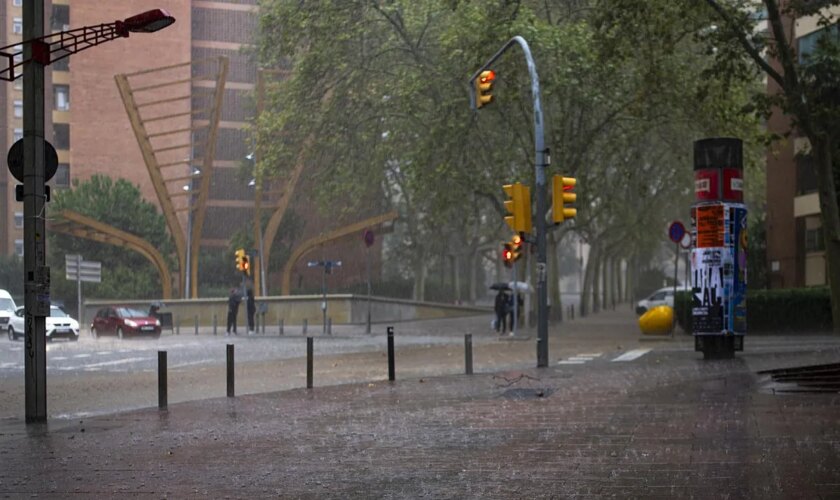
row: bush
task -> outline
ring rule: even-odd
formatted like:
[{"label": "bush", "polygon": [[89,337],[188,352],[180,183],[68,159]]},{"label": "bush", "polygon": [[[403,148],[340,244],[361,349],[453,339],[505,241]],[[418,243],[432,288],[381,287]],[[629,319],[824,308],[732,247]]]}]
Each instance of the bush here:
[{"label": "bush", "polygon": [[[749,290],[747,294],[747,333],[769,333],[830,331],[832,327],[830,290],[826,287],[812,288],[762,290]],[[686,332],[691,332],[691,319],[690,296],[689,292],[679,292],[675,298],[675,312],[679,326]]]}]

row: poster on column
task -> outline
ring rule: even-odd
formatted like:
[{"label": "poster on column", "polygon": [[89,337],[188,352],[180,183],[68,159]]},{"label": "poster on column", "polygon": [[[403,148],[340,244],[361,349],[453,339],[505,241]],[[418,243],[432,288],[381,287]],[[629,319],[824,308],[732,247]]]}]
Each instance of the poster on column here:
[{"label": "poster on column", "polygon": [[725,247],[715,247],[697,248],[692,251],[692,327],[693,333],[713,333],[720,334],[724,329],[724,309],[725,301],[724,264],[728,260],[729,250]]},{"label": "poster on column", "polygon": [[731,311],[729,330],[737,334],[746,334],[746,301],[747,279],[747,211],[744,206],[732,206],[729,211],[729,217],[732,229],[733,269],[733,277],[732,292],[729,299]]}]

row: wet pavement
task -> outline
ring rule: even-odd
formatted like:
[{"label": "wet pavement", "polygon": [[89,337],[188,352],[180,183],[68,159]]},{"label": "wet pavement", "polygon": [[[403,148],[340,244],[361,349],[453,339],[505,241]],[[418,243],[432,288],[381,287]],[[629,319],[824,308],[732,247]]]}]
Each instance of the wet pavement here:
[{"label": "wet pavement", "polygon": [[[400,370],[398,349],[397,382],[375,379],[368,382],[176,403],[164,411],[152,408],[75,420],[51,419],[48,424],[27,426],[19,420],[0,421],[0,497],[11,498],[529,498],[840,498],[840,395],[833,393],[781,393],[763,370],[840,361],[840,341],[831,336],[790,336],[748,337],[744,351],[731,360],[705,361],[693,349],[688,335],[661,340],[639,339],[632,311],[608,311],[552,329],[552,366],[534,369],[532,340],[486,343],[497,362],[491,365],[478,363],[488,351],[476,351],[477,374],[430,376]],[[462,358],[451,360],[451,367],[464,367]]]}]

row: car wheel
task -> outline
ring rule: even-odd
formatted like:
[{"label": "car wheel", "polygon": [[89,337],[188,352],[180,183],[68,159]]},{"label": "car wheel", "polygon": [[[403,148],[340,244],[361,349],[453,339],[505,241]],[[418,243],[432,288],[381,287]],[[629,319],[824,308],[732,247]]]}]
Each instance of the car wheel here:
[{"label": "car wheel", "polygon": [[73,335],[75,336],[71,336],[70,339],[71,341],[75,341],[74,342],[79,340],[79,335]]},{"label": "car wheel", "polygon": [[91,328],[91,332],[90,330],[91,336],[95,339],[99,338],[98,337],[98,334],[96,328]]},{"label": "car wheel", "polygon": [[12,326],[9,326],[8,329],[8,336],[11,341],[15,341],[17,337]]},{"label": "car wheel", "polygon": [[124,333],[122,327],[118,327],[117,330],[117,335],[120,340],[124,339]]}]

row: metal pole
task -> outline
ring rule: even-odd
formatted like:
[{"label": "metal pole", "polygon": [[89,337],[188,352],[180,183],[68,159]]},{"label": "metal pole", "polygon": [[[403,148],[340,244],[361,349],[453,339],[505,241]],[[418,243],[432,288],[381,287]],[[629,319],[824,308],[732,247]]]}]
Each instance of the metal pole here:
[{"label": "metal pole", "polygon": [[227,397],[235,397],[234,384],[234,344],[227,344],[226,349],[227,373]]},{"label": "metal pole", "polygon": [[326,290],[326,260],[323,261],[322,280],[322,292],[323,298],[322,307],[323,321],[322,319],[323,327],[323,333],[327,333],[327,313]]},{"label": "metal pole", "polygon": [[[25,418],[27,423],[45,422],[47,418],[46,375],[46,318],[49,314],[50,302],[49,270],[45,265],[46,250],[45,211],[45,134],[44,66],[32,58],[33,44],[28,43],[24,45],[24,59],[31,61],[23,67],[24,124],[24,177],[23,188],[24,220],[25,358]],[[30,40],[41,37],[44,33],[44,0],[32,0],[23,3],[23,40]]]},{"label": "metal pole", "polygon": [[366,256],[367,266],[367,312],[366,329],[366,333],[371,334],[371,276],[370,247],[368,247]]},{"label": "metal pole", "polygon": [[311,337],[307,337],[307,386],[306,384],[307,389],[311,389],[313,387],[314,357],[314,339]]},{"label": "metal pole", "polygon": [[394,347],[394,334],[393,327],[389,326],[387,329],[387,346],[388,368],[388,377],[389,381],[395,381],[395,370]]},{"label": "metal pole", "polygon": [[472,334],[465,334],[465,373],[469,375],[473,374],[473,368],[472,345]]},{"label": "metal pole", "polygon": [[[516,36],[511,39],[486,63],[471,77],[470,84],[472,82],[510,47],[515,43],[520,45],[524,53],[526,60],[531,82],[531,90],[534,112],[535,171],[536,213],[533,218],[536,222],[537,260],[536,268],[537,274],[537,310],[538,314],[537,331],[537,367],[548,367],[548,332],[547,289],[546,282],[547,276],[546,223],[545,218],[547,206],[545,170],[551,161],[544,143],[544,123],[541,105],[539,80],[535,64],[530,49],[526,40],[520,36]],[[473,85],[469,85],[471,97],[470,103],[475,103]]]},{"label": "metal pole", "polygon": [[515,261],[512,266],[513,270],[513,285],[514,283],[513,292],[513,318],[510,335],[514,337],[518,323],[518,307],[517,272],[516,273],[517,267]]},{"label": "metal pole", "polygon": [[166,409],[168,405],[167,378],[167,351],[158,351],[158,374],[159,404],[159,409]]},{"label": "metal pole", "polygon": [[80,328],[80,334],[82,327],[83,323],[82,312],[82,299],[81,276],[81,261],[82,259],[80,254],[76,254],[76,261],[77,275],[76,279],[77,283],[77,319],[79,323]]}]

